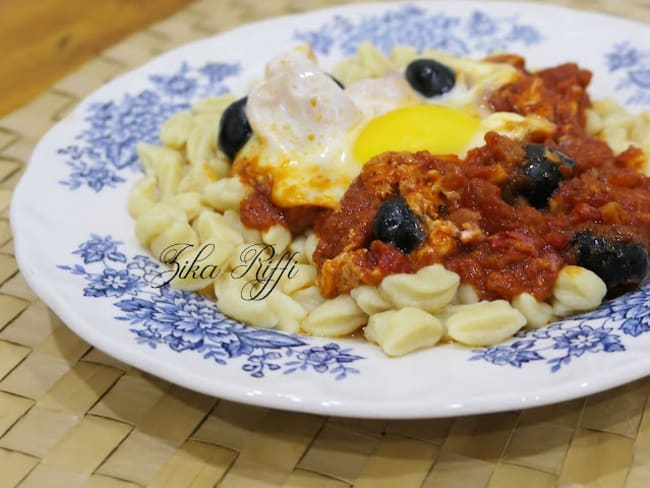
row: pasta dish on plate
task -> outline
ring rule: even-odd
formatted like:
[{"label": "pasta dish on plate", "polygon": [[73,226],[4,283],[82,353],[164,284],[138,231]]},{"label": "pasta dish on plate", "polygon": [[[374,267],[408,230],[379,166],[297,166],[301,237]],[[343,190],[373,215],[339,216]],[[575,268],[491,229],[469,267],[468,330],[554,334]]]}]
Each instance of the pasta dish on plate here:
[{"label": "pasta dish on plate", "polygon": [[154,256],[175,269],[165,281],[176,288],[210,295],[222,313],[252,326],[330,337],[361,333],[390,356],[399,356],[449,340],[474,347],[498,344],[524,327],[542,327],[558,319],[594,309],[605,299],[638,287],[646,278],[650,240],[650,179],[646,176],[650,146],[645,134],[650,126],[648,115],[631,115],[610,99],[592,102],[587,91],[592,73],[572,63],[531,71],[520,56],[501,54],[477,61],[400,45],[387,56],[368,43],[361,43],[356,56],[343,60],[329,73],[320,68],[309,46],[300,46],[271,60],[245,97],[221,96],[201,100],[188,111],[176,113],[160,128],[161,145],[139,144],[138,153],[146,175],[132,187],[129,206],[138,239]]}]

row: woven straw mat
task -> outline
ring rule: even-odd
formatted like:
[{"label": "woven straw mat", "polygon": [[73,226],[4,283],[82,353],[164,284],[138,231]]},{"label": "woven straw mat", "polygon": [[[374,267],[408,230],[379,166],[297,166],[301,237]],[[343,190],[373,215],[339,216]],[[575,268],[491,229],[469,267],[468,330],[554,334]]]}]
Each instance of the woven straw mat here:
[{"label": "woven straw mat", "polygon": [[[447,419],[407,421],[352,420],[270,410],[228,402],[195,393],[150,376],[108,357],[74,335],[32,292],[17,269],[8,218],[10,196],[37,140],[82,98],[108,80],[176,46],[255,20],[334,4],[325,0],[287,0],[267,1],[203,0],[115,45],[21,109],[0,120],[0,487],[42,488],[225,487],[489,487],[575,487],[582,486],[650,488],[650,379],[645,379],[588,398],[525,411]],[[566,1],[562,4],[623,15],[650,23],[649,0],[607,1]]]}]

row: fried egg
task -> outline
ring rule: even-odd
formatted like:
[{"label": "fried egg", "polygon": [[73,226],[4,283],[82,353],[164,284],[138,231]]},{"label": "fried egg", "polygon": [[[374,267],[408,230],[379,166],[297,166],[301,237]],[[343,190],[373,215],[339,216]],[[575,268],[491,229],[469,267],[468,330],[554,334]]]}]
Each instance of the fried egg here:
[{"label": "fried egg", "polygon": [[331,76],[318,67],[315,56],[308,46],[303,45],[276,58],[267,65],[264,80],[254,87],[248,97],[246,112],[254,135],[237,155],[237,160],[245,159],[257,172],[271,177],[272,185],[271,199],[278,205],[284,207],[311,205],[336,208],[350,184],[360,172],[362,165],[374,156],[386,151],[413,151],[426,150],[434,154],[456,154],[462,157],[468,149],[482,145],[485,133],[492,130],[514,137],[522,137],[532,130],[552,132],[553,124],[538,117],[524,117],[511,113],[490,113],[484,97],[493,90],[516,79],[517,71],[509,65],[456,58],[443,53],[435,53],[436,58],[456,71],[455,87],[443,96],[426,99],[410,87],[401,72],[388,73],[383,77],[357,81],[342,89]]}]

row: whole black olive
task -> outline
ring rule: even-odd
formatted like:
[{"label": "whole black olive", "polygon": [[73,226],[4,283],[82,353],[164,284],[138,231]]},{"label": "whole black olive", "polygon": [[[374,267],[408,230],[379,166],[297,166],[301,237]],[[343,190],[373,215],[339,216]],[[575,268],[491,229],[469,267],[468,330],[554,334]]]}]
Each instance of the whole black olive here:
[{"label": "whole black olive", "polygon": [[426,97],[431,97],[443,94],[449,91],[454,87],[456,79],[455,74],[449,67],[432,59],[416,59],[407,66],[405,75],[408,82],[414,90]]},{"label": "whole black olive", "polygon": [[575,162],[565,154],[551,147],[541,144],[528,144],[525,148],[526,155],[521,166],[522,174],[515,192],[525,197],[531,205],[537,208],[544,208],[549,198],[559,185],[562,180],[572,176],[575,168]]},{"label": "whole black olive", "polygon": [[245,109],[247,101],[247,96],[230,104],[223,113],[220,120],[220,125],[218,137],[218,148],[232,160],[252,135],[252,130],[249,124],[246,114]]},{"label": "whole black olive", "polygon": [[571,243],[575,251],[577,264],[594,272],[605,282],[610,295],[616,295],[639,286],[646,276],[648,269],[648,254],[644,245],[637,243],[618,241],[595,235],[589,229],[576,233]]},{"label": "whole black olive", "polygon": [[404,253],[408,254],[419,247],[425,239],[425,233],[416,214],[411,210],[404,198],[400,196],[396,196],[384,201],[379,208],[373,220],[373,239],[381,240],[383,242],[392,245]]}]

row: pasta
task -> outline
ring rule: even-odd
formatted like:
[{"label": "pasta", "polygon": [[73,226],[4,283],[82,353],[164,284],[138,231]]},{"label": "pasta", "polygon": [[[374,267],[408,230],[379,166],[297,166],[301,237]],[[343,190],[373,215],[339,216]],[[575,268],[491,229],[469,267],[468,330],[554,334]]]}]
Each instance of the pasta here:
[{"label": "pasta", "polygon": [[553,292],[554,299],[553,312],[558,316],[565,316],[580,311],[591,310],[599,305],[607,292],[607,287],[601,278],[593,272],[584,268],[577,266],[567,266],[560,271]]},{"label": "pasta", "polygon": [[[518,289],[508,295],[513,280],[496,265],[482,283],[466,279],[482,265],[477,259],[449,264],[443,259],[460,248],[490,242],[490,252],[502,248],[531,253],[542,244],[516,231],[487,234],[480,225],[485,216],[465,212],[446,219],[461,191],[459,182],[444,186],[439,166],[427,166],[418,174],[433,178],[424,184],[404,170],[391,182],[388,170],[396,166],[415,168],[422,160],[414,156],[400,156],[382,169],[381,206],[398,187],[398,195],[417,217],[410,225],[423,227],[423,245],[431,254],[421,253],[420,259],[396,258],[394,252],[409,256],[412,250],[402,242],[377,238],[376,220],[362,230],[386,246],[378,251],[371,244],[354,242],[359,227],[340,219],[329,236],[315,225],[319,218],[326,219],[341,212],[353,221],[360,208],[344,208],[342,197],[358,179],[348,179],[350,168],[380,164],[381,156],[366,164],[342,159],[342,166],[329,166],[313,154],[321,152],[330,160],[338,159],[337,147],[318,146],[318,137],[331,136],[341,148],[351,140],[339,137],[346,113],[358,118],[368,116],[346,104],[320,107],[316,98],[310,100],[311,109],[288,103],[287,114],[305,117],[313,109],[320,112],[306,123],[285,123],[289,146],[305,136],[307,142],[297,144],[298,152],[281,155],[279,167],[273,167],[274,151],[256,153],[264,138],[240,149],[252,161],[269,158],[247,174],[234,166],[228,148],[218,143],[223,112],[238,103],[236,97],[226,95],[199,100],[191,109],[175,113],[160,127],[160,145],[138,143],[137,150],[145,174],[132,187],[128,203],[138,241],[168,268],[159,276],[175,288],[212,295],[223,314],[254,326],[325,337],[343,337],[360,330],[388,356],[400,356],[435,345],[444,337],[469,346],[490,346],[507,339],[523,327],[543,327],[559,318],[598,307],[609,287],[594,271],[568,263],[556,268],[552,288],[547,294]],[[471,134],[467,148],[452,152],[460,157],[447,169],[452,173],[469,154],[466,149],[483,145],[479,152],[493,150],[499,167],[481,180],[497,186],[508,176],[500,159],[517,152],[487,135],[490,130],[522,142],[532,133],[539,139],[552,139],[560,122],[522,109],[485,114],[488,98],[518,79],[512,59],[473,61],[430,50],[419,54],[413,46],[395,46],[387,56],[369,42],[361,42],[355,55],[335,65],[331,74],[350,88],[345,93],[361,95],[360,106],[368,107],[373,116],[384,114],[396,98],[414,106],[418,101],[402,90],[408,85],[400,74],[416,59],[432,57],[454,71],[458,93],[448,95],[445,103],[479,118],[482,129]],[[632,115],[612,99],[603,99],[586,108],[584,132],[604,140],[616,155],[619,166],[642,167],[650,175],[650,113]],[[269,224],[247,227],[256,215],[245,214],[245,203],[261,194],[280,211]],[[267,182],[305,157],[304,174],[270,189]],[[266,74],[283,74],[283,66],[301,55],[300,62],[310,62],[309,50],[297,51],[280,62],[270,62]],[[290,227],[290,208],[303,217],[316,207],[327,210],[306,226]],[[621,206],[611,201],[597,209],[605,221],[610,214],[615,221]],[[347,288],[326,289],[325,271],[337,268],[336,280]],[[323,256],[323,241],[350,240],[332,247],[343,249],[334,256]],[[327,119],[333,114],[336,127],[322,135],[317,133],[319,117]],[[266,92],[271,127],[277,115],[273,90]],[[472,212],[494,207],[494,201],[483,200]],[[547,205],[551,214],[562,205],[554,200]],[[266,79],[250,84],[253,91],[270,80]],[[331,91],[334,86],[328,76],[322,88]],[[255,117],[255,110],[247,107],[246,117]],[[266,165],[274,171],[257,175]],[[339,192],[339,199],[331,205],[331,197]],[[479,164],[493,163],[488,156]],[[533,197],[524,196],[532,207]],[[486,198],[486,188],[477,198]],[[631,146],[644,150],[635,153]]]},{"label": "pasta", "polygon": [[431,347],[437,343],[444,334],[444,328],[442,322],[436,317],[417,308],[408,307],[397,310],[391,310],[371,315],[365,330],[365,336],[369,341],[377,343],[388,356],[401,356],[419,349]]},{"label": "pasta", "polygon": [[526,318],[505,300],[498,300],[489,302],[480,302],[475,304],[459,306],[451,311],[446,321],[447,333],[453,339],[463,344],[477,346],[485,346],[497,344],[510,337],[526,324]]},{"label": "pasta", "polygon": [[312,335],[330,337],[339,337],[349,335],[367,322],[368,317],[356,304],[350,296],[342,295],[333,299],[325,301],[310,312],[302,324],[303,330]]},{"label": "pasta", "polygon": [[420,308],[428,312],[434,312],[441,309],[451,302],[454,297],[460,282],[459,276],[440,265],[436,264],[420,269],[416,274],[397,274],[385,277],[378,289],[386,299],[398,308],[411,307]]}]

